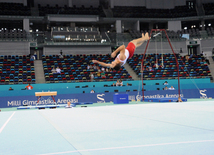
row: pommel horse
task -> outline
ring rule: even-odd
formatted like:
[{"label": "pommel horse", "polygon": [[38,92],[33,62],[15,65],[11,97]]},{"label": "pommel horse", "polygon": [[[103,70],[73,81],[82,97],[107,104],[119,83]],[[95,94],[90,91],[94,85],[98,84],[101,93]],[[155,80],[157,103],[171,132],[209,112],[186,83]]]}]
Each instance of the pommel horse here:
[{"label": "pommel horse", "polygon": [[55,92],[35,92],[35,96],[37,96],[38,100],[37,99],[37,104],[38,104],[41,97],[44,96],[51,96],[55,104],[56,104],[56,102],[54,96],[58,95],[57,94],[57,91],[53,91]]}]

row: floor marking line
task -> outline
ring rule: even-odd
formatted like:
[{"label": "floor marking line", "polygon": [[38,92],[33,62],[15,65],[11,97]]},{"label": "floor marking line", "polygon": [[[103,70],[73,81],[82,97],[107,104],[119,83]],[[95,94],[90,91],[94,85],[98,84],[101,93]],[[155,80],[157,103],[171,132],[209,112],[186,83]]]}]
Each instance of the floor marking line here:
[{"label": "floor marking line", "polygon": [[[210,142],[214,142],[214,140],[201,140],[197,141],[193,141],[179,142],[164,143],[154,144],[136,145],[132,146],[128,146],[114,147],[105,148],[91,149],[80,150],[70,151],[65,152],[49,153],[43,155],[46,155],[62,154],[70,153],[81,152],[99,151],[106,150],[122,149],[131,148],[147,147],[158,146],[170,145],[183,144],[199,143]],[[42,155],[44,154],[39,154]]]},{"label": "floor marking line", "polygon": [[7,124],[13,116],[15,113],[14,111],[13,113],[4,124],[0,129],[0,134],[6,126]]},{"label": "floor marking line", "polygon": [[81,154],[73,145],[66,137],[64,133],[63,135],[62,129],[57,125],[49,118],[44,114],[43,115],[42,111],[39,111],[40,115],[45,119],[47,119],[45,120],[49,122],[47,123],[50,123],[53,128],[62,136],[64,140],[68,142],[75,150],[75,152],[79,152],[77,153]]},{"label": "floor marking line", "polygon": [[137,118],[141,118],[153,121],[165,123],[170,124],[181,126],[191,128],[198,129],[202,130],[211,131],[213,132],[214,130],[212,129],[208,129],[200,127],[194,126],[185,125],[185,124],[176,123],[168,121],[160,120],[151,118],[145,117],[136,116],[122,113],[117,113],[113,112],[113,114],[112,112],[104,111],[104,112],[112,114],[126,116]]}]

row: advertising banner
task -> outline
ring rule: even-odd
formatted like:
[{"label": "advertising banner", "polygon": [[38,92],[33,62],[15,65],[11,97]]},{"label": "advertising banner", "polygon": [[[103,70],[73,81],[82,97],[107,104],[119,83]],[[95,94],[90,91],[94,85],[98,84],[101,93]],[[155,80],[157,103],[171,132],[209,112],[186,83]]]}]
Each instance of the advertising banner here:
[{"label": "advertising banner", "polygon": [[[65,104],[69,101],[72,103],[89,102],[98,103],[113,102],[113,100],[114,94],[118,93],[109,92],[107,93],[91,93],[71,94],[59,94],[55,97],[56,103],[57,104]],[[30,105],[35,106],[36,104],[39,105],[43,105],[54,104],[52,98],[48,96],[42,97],[41,98],[39,102],[40,103],[37,103],[37,99],[36,97],[32,95],[33,96],[12,96],[0,97],[0,108],[19,107],[17,106]],[[207,88],[209,89],[204,89],[200,90],[196,89],[190,89],[182,90],[180,96],[188,99],[191,98],[202,98],[206,99],[207,98],[214,98],[214,88]],[[178,91],[176,90],[158,90],[154,91],[145,91],[144,94],[144,98],[177,98],[178,96]],[[118,94],[129,94],[128,95],[129,102],[130,101],[137,100],[141,100],[142,98],[142,91],[134,91],[132,92],[122,92]]]}]

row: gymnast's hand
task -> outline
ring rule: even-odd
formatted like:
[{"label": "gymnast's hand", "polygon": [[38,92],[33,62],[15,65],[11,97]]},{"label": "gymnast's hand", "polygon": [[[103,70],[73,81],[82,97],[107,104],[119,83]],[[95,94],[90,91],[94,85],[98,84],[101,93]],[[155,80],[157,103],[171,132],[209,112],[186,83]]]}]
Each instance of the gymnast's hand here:
[{"label": "gymnast's hand", "polygon": [[114,51],[111,55],[112,58],[115,58],[116,54]]},{"label": "gymnast's hand", "polygon": [[98,61],[96,60],[92,60],[93,63],[98,63]]},{"label": "gymnast's hand", "polygon": [[145,41],[150,39],[148,32],[145,34],[145,37],[143,33],[142,32],[142,37]]}]

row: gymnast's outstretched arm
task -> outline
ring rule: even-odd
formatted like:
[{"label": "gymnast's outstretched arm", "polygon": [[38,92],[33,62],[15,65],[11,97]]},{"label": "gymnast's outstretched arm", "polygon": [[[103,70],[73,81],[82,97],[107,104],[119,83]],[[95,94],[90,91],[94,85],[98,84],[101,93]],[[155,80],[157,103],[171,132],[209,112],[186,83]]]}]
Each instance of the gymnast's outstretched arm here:
[{"label": "gymnast's outstretched arm", "polygon": [[101,62],[97,60],[92,60],[93,63],[97,63],[101,65],[101,66],[108,67],[112,67],[112,64],[108,64],[103,62]]}]

